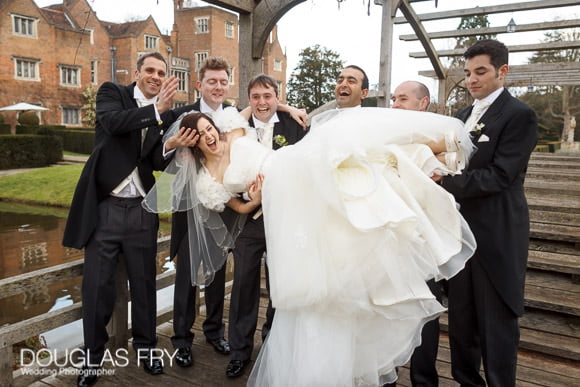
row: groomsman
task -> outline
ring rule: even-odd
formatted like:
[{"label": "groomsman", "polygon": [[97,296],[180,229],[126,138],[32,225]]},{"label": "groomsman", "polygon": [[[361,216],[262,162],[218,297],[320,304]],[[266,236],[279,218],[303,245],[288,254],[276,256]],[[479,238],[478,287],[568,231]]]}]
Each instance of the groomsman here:
[{"label": "groomsman", "polygon": [[[416,348],[411,358],[410,371],[410,377],[413,386],[438,386],[438,375],[436,367],[436,362],[438,350],[440,329],[439,324],[439,318],[427,322],[423,328],[421,336],[421,345]],[[428,89],[423,83],[414,81],[406,81],[397,86],[392,96],[392,108],[419,111],[426,111],[430,103],[430,94]],[[441,284],[432,279],[426,282],[431,291],[438,301],[442,303],[442,295]]]},{"label": "groomsman", "polygon": [[[193,339],[193,334],[191,330],[196,318],[196,294],[197,288],[192,286],[191,279],[187,217],[187,212],[176,212],[172,218],[172,228],[170,252],[170,258],[177,256],[174,296],[173,324],[174,334],[171,339],[173,346],[177,349],[176,362],[180,367],[190,367],[193,363],[193,356],[191,350]],[[227,106],[224,102],[228,94],[229,89],[230,67],[225,59],[217,57],[208,57],[199,71],[199,77],[196,85],[198,90],[201,94],[201,98],[192,105],[192,109],[211,115]],[[225,289],[225,265],[216,272],[213,280],[205,289],[206,318],[202,326],[206,340],[218,353],[227,355],[231,352],[228,342],[224,338],[225,325],[223,321],[223,316]],[[233,215],[231,209],[227,208],[221,216],[225,219]]]},{"label": "groomsman", "polygon": [[[226,370],[226,375],[231,378],[240,376],[249,362],[253,350],[254,338],[257,322],[260,297],[261,269],[262,258],[267,249],[263,218],[260,207],[253,213],[249,215],[242,231],[238,237],[233,251],[234,259],[234,279],[230,303],[229,328],[229,339],[231,347],[231,359]],[[269,75],[261,74],[250,80],[248,87],[248,94],[251,111],[250,125],[257,129],[258,139],[263,145],[275,150],[283,146],[296,143],[307,133],[298,122],[293,119],[289,113],[279,111],[278,88],[276,80]],[[262,328],[262,338],[264,341],[270,329],[274,314],[274,310],[269,300],[267,314],[267,319]]]},{"label": "groomsman", "polygon": [[164,169],[170,159],[163,154],[179,146],[194,146],[198,140],[191,131],[181,131],[162,144],[163,125],[172,123],[187,106],[174,111],[170,109],[178,84],[176,77],[167,77],[167,63],[159,52],[144,54],[137,61],[133,83],[127,86],[106,82],[98,90],[96,100],[95,148],[83,170],[75,191],[63,239],[63,246],[86,249],[82,290],[85,361],[77,381],[77,386],[90,386],[97,382],[99,367],[105,355],[105,346],[109,338],[106,328],[113,311],[115,300],[115,280],[120,252],[124,254],[131,294],[132,344],[145,371],[153,375],[163,374],[163,363],[153,352],[157,343],[156,328],[156,290],[155,286],[158,216],[144,210],[140,203],[156,181],[152,171]]},{"label": "groomsman", "polygon": [[[508,50],[503,43],[493,40],[480,40],[465,51],[465,83],[471,95],[475,100],[474,105],[460,111],[457,117],[466,122],[466,129],[472,132],[472,140],[478,149],[461,175],[443,177],[442,186],[453,194],[460,205],[461,212],[474,233],[478,245],[475,253],[461,272],[449,280],[449,332],[453,378],[462,385],[477,386],[515,386],[518,342],[520,335],[518,321],[524,310],[524,285],[527,262],[529,235],[529,213],[523,185],[528,162],[537,140],[537,118],[532,108],[510,95],[504,87],[508,69]],[[479,374],[482,358],[485,372],[485,381]]]}]

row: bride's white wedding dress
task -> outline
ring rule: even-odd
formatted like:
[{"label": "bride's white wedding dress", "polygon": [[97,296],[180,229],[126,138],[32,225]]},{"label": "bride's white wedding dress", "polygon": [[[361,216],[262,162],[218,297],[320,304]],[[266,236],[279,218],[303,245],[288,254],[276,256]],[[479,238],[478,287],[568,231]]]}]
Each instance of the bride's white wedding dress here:
[{"label": "bride's white wedding dress", "polygon": [[[415,347],[419,345],[422,326],[445,310],[427,288],[426,280],[448,278],[462,269],[475,248],[475,241],[452,196],[428,177],[436,169],[452,173],[436,160],[428,147],[422,144],[450,133],[467,136],[460,121],[436,114],[379,108],[364,108],[345,111],[316,127],[297,144],[284,147],[274,152],[262,146],[250,135],[237,139],[231,146],[231,162],[223,178],[224,188],[230,192],[242,192],[259,171],[265,175],[262,201],[268,252],[267,256],[270,278],[270,293],[276,312],[272,328],[258,356],[248,384],[262,386],[375,386],[394,381],[396,376],[395,368],[407,362]],[[198,187],[200,198],[206,194]],[[471,143],[464,137],[462,143]]]}]

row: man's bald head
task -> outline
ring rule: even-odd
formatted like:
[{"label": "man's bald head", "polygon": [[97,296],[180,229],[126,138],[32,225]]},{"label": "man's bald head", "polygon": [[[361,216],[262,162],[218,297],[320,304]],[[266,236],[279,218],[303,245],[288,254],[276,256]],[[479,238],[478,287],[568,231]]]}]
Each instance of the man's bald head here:
[{"label": "man's bald head", "polygon": [[423,83],[415,81],[406,81],[397,86],[391,97],[392,103],[392,108],[421,111],[426,111],[430,103],[430,94],[428,88]]}]

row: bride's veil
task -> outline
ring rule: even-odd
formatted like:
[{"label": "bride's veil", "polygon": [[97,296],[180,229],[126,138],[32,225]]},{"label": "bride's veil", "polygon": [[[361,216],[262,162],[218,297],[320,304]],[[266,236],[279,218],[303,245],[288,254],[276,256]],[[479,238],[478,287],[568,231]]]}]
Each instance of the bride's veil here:
[{"label": "bride's veil", "polygon": [[[201,162],[195,159],[191,150],[187,147],[178,147],[172,160],[156,181],[156,183],[143,200],[142,205],[147,211],[157,213],[164,213],[187,212],[187,217],[189,250],[192,285],[208,285],[213,279],[216,271],[220,270],[225,263],[229,250],[233,248],[235,239],[241,230],[247,217],[227,210],[222,213],[210,210],[203,206],[197,195],[196,186]],[[170,127],[163,139],[164,142],[178,132],[182,118],[186,115],[196,111],[190,111],[182,114]]]}]

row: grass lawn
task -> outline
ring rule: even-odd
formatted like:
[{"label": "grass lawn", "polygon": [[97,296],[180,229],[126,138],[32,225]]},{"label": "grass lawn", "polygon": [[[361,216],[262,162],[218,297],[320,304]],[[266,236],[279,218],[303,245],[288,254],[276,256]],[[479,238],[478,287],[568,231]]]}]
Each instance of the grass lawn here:
[{"label": "grass lawn", "polygon": [[[0,177],[0,201],[13,202],[69,208],[79,177],[85,164],[72,164],[70,165],[54,166],[36,169],[31,171]],[[170,220],[170,214],[160,214],[161,220]],[[156,179],[161,172],[154,172]]]},{"label": "grass lawn", "polygon": [[84,164],[71,164],[73,165],[54,166],[36,169],[31,171],[0,177],[0,200],[13,201],[62,207],[69,207],[73,194]]}]

